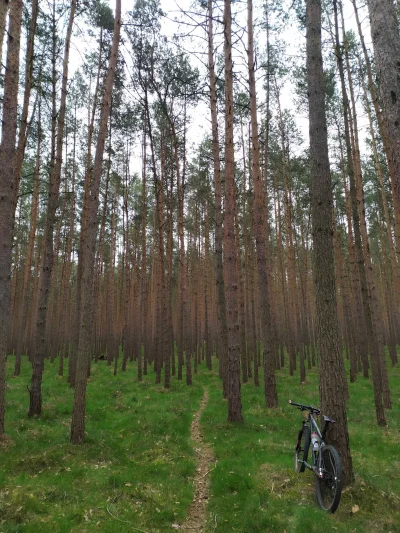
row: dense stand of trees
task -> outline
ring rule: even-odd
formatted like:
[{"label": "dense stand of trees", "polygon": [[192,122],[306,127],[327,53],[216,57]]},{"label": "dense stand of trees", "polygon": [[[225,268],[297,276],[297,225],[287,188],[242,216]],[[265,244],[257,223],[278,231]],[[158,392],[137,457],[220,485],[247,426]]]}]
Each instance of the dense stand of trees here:
[{"label": "dense stand of trees", "polygon": [[[373,49],[368,44],[357,1],[315,1],[247,3],[247,14],[234,3],[208,0],[181,14],[182,36],[164,37],[167,17],[157,0],[138,0],[129,7],[117,0],[115,14],[103,0],[50,2],[0,1],[0,42],[6,62],[2,74],[2,121],[0,165],[0,438],[5,432],[6,357],[15,362],[16,376],[25,357],[32,364],[28,416],[41,415],[43,365],[58,360],[58,370],[75,390],[70,441],[80,444],[85,436],[86,385],[92,364],[104,359],[116,375],[134,361],[139,382],[153,366],[157,382],[169,389],[172,378],[191,384],[200,364],[218,365],[230,421],[242,421],[240,383],[252,380],[258,388],[262,369],[266,408],[278,406],[275,371],[285,365],[304,382],[311,367],[318,365],[321,407],[338,421],[331,438],[342,453],[346,482],[353,480],[346,416],[348,381],[372,377],[377,424],[386,425],[385,410],[392,406],[387,374],[386,347],[391,365],[398,364],[396,347],[400,340],[400,210],[398,49],[400,40],[397,10],[393,1],[368,1]],[[307,45],[291,65],[280,34],[287,21],[307,34]],[[294,115],[295,108],[309,111],[310,145],[304,148]],[[209,126],[201,140],[194,126],[200,113]],[[346,29],[344,10],[354,10],[355,27]],[[367,139],[361,137],[360,120],[367,120]],[[289,83],[295,105],[283,96]],[[79,68],[70,58],[81,51]],[[321,17],[326,35],[321,39]]]}]

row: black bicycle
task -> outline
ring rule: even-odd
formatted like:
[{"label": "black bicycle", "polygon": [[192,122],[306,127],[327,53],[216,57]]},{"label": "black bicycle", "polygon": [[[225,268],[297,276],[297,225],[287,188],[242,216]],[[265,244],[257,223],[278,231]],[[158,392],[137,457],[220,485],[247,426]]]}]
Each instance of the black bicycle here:
[{"label": "black bicycle", "polygon": [[[342,488],[342,470],[340,457],[336,449],[331,445],[325,443],[325,439],[329,424],[336,422],[323,414],[324,423],[325,422],[322,432],[320,430],[314,416],[319,416],[321,413],[320,409],[296,403],[289,400],[289,403],[302,411],[308,411],[307,418],[302,422],[302,426],[298,434],[295,452],[295,471],[301,473],[307,468],[315,473],[316,479],[316,499],[321,508],[329,513],[333,513],[337,510],[340,500]],[[311,446],[311,464],[307,463],[310,446]]]}]

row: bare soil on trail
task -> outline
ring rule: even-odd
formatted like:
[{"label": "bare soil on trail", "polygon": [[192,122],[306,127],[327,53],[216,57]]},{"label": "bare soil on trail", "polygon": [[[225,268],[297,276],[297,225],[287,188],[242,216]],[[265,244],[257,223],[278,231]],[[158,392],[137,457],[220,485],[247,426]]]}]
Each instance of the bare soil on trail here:
[{"label": "bare soil on trail", "polygon": [[193,501],[189,507],[187,516],[185,522],[180,526],[179,531],[183,531],[186,533],[194,532],[199,533],[204,533],[207,515],[207,506],[209,495],[210,473],[214,459],[213,451],[210,445],[205,442],[200,427],[199,420],[208,402],[208,391],[206,388],[199,411],[195,415],[191,427],[191,437],[194,442],[197,462],[194,484],[195,492]]}]

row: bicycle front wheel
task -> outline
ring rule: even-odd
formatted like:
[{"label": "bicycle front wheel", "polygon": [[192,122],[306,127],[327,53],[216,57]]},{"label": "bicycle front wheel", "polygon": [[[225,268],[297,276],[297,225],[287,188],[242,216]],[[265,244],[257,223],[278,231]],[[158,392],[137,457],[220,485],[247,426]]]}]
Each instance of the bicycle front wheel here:
[{"label": "bicycle front wheel", "polygon": [[304,462],[306,462],[308,457],[308,453],[311,440],[310,437],[310,430],[308,426],[303,426],[303,428],[299,431],[298,438],[296,446],[295,455],[295,471],[299,473],[300,472],[304,472],[305,468]]},{"label": "bicycle front wheel", "polygon": [[338,507],[340,500],[342,488],[342,472],[341,461],[338,453],[334,447],[330,445],[322,446],[318,463],[318,475],[316,479],[316,495],[317,501],[322,509],[330,513],[334,513]]}]

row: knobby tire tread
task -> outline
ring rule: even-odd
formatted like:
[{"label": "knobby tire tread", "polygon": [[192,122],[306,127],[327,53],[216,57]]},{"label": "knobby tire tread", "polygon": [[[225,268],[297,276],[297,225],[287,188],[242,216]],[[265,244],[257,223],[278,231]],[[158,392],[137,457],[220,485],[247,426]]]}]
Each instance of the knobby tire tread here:
[{"label": "knobby tire tread", "polygon": [[[316,496],[319,506],[324,510],[330,513],[334,513],[337,509],[340,502],[342,487],[342,469],[340,457],[336,449],[330,445],[326,445],[321,449],[320,454],[322,454],[321,462],[324,461],[325,475],[322,479],[318,477],[316,479]],[[324,493],[329,494],[329,502],[325,502]],[[336,476],[336,480],[332,479]]]}]

